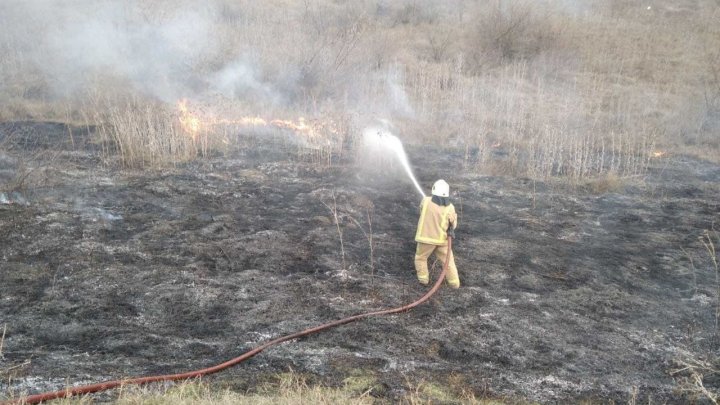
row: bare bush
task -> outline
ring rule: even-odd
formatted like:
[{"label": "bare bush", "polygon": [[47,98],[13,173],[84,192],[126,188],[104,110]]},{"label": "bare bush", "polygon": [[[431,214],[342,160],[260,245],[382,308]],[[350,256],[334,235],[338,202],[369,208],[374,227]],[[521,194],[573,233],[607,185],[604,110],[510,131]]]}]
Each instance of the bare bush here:
[{"label": "bare bush", "polygon": [[435,5],[433,1],[418,1],[409,1],[399,2],[400,6],[394,11],[393,24],[410,25],[417,25],[425,23],[433,23],[437,17]]},{"label": "bare bush", "polygon": [[472,73],[481,73],[485,68],[520,59],[530,59],[542,53],[554,50],[562,33],[561,26],[554,23],[549,12],[543,11],[544,7],[527,1],[512,1],[510,2],[494,2],[482,3],[475,12],[477,24],[471,25],[470,31],[466,35],[466,70]]}]

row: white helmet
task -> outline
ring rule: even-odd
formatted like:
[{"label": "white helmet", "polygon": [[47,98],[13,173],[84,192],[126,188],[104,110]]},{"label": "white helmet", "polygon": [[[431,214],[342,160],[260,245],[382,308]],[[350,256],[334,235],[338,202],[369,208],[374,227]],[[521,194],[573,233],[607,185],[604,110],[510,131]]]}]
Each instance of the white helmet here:
[{"label": "white helmet", "polygon": [[432,187],[432,195],[442,197],[449,197],[449,186],[447,182],[441,179],[435,182]]}]

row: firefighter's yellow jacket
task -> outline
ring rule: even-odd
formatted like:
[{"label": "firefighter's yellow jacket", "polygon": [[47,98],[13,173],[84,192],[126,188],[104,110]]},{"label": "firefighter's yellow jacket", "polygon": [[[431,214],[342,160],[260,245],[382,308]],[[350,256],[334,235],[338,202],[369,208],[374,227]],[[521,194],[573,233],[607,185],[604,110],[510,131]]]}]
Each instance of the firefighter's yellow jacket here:
[{"label": "firefighter's yellow jacket", "polygon": [[432,201],[432,197],[424,197],[420,207],[421,211],[418,223],[415,239],[416,242],[439,246],[443,246],[447,244],[447,230],[449,225],[452,224],[454,230],[457,226],[457,215],[454,206],[450,204],[443,206],[437,204]]}]

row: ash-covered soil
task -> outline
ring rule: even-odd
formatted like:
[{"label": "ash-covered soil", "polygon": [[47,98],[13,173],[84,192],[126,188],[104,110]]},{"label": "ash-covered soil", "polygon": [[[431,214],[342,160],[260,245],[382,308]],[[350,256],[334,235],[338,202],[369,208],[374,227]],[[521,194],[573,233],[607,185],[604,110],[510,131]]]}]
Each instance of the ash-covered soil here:
[{"label": "ash-covered soil", "polygon": [[[101,163],[101,150],[77,127],[71,143],[64,125],[47,123],[8,123],[0,125],[7,152],[0,153],[0,184],[26,184],[0,195],[0,327],[7,326],[0,359],[0,398],[63,388],[70,384],[203,368],[236,356],[269,339],[357,313],[410,303],[427,291],[414,279],[413,260],[418,194],[399,168],[386,165],[360,166],[349,155],[329,170],[299,157],[293,144],[267,138],[242,138],[236,151],[166,170],[123,171]],[[630,180],[603,195],[557,184],[477,174],[463,168],[461,154],[411,146],[410,159],[424,188],[440,177],[449,181],[461,220],[454,248],[463,286],[457,291],[444,287],[426,304],[408,313],[368,319],[275,347],[212,378],[245,391],[269,375],[293,369],[331,385],[359,371],[372,374],[379,383],[371,394],[391,400],[401,397],[411,381],[431,381],[443,387],[461,384],[479,396],[521,398],[543,402],[567,402],[587,399],[627,401],[635,391],[638,401],[685,402],[670,371],[677,361],[692,359],[715,361],[718,348],[715,313],[718,287],[709,256],[698,239],[705,230],[720,227],[720,166],[679,156],[655,160],[647,178]],[[717,376],[707,375],[706,388],[717,389]],[[333,207],[338,215],[342,241],[334,221]]]}]

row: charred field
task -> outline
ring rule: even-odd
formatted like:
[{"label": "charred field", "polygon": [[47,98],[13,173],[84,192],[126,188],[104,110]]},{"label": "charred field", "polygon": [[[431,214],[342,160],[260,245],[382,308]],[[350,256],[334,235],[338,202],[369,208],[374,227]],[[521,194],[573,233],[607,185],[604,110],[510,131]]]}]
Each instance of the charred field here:
[{"label": "charred field", "polygon": [[[166,169],[128,171],[103,163],[100,149],[77,127],[71,144],[64,123],[18,122],[0,125],[9,147],[0,157],[0,180],[8,185],[0,202],[0,327],[5,329],[0,360],[0,398],[60,389],[72,384],[186,371],[221,363],[273,338],[361,312],[398,306],[415,300],[426,291],[414,279],[413,260],[418,194],[405,178],[388,175],[398,168],[366,169],[346,155],[329,169],[301,159],[292,145],[279,139],[243,137],[235,148],[220,155]],[[464,169],[461,153],[414,145],[407,148],[418,179],[426,189],[438,177],[450,182],[460,221],[454,249],[463,287],[456,291],[443,287],[429,302],[405,314],[367,319],[269,349],[246,362],[208,379],[244,392],[273,374],[293,369],[331,386],[358,372],[369,374],[378,382],[370,394],[388,402],[401,398],[409,380],[433,381],[454,390],[459,385],[480,397],[548,403],[591,400],[624,402],[631,398],[673,403],[686,402],[690,368],[682,372],[683,364],[713,364],[720,347],[717,332],[718,284],[716,270],[702,239],[718,228],[720,217],[720,166],[680,155],[654,160],[645,178],[628,180],[603,193],[591,192],[590,187],[480,174]],[[715,391],[720,385],[717,374],[705,373],[704,386]]]}]

